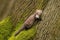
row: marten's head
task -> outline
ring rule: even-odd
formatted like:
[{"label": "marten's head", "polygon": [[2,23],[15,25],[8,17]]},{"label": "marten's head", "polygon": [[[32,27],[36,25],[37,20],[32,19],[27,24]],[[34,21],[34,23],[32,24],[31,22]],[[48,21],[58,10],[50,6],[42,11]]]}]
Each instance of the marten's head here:
[{"label": "marten's head", "polygon": [[42,11],[43,10],[36,10],[35,14],[35,18],[38,19],[39,19],[40,15],[41,17]]}]

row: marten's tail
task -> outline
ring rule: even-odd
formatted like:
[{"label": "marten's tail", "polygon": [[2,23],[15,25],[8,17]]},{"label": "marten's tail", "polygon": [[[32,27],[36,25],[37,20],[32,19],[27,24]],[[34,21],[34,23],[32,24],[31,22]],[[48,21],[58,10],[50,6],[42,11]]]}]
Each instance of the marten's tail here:
[{"label": "marten's tail", "polygon": [[24,25],[23,27],[18,30],[15,34],[14,36],[17,36],[21,31],[25,29]]}]

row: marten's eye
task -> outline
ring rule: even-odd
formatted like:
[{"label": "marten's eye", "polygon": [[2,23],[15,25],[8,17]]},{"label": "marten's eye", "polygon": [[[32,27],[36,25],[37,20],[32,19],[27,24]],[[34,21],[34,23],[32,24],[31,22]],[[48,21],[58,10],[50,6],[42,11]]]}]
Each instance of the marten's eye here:
[{"label": "marten's eye", "polygon": [[39,18],[39,15],[34,16],[37,18]]}]

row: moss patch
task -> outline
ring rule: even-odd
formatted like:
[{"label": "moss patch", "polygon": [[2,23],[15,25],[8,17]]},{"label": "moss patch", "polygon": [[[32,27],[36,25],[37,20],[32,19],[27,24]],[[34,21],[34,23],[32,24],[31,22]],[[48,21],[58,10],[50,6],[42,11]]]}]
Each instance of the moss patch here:
[{"label": "moss patch", "polygon": [[10,34],[12,30],[11,31],[12,25],[10,19],[10,17],[8,17],[6,18],[1,21],[0,22],[0,40],[7,40],[8,38],[11,34]]}]

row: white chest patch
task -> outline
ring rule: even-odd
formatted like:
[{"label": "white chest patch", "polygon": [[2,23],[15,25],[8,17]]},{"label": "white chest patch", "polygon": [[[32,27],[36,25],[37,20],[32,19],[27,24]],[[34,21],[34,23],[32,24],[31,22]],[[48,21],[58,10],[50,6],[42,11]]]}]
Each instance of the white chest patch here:
[{"label": "white chest patch", "polygon": [[39,18],[39,15],[36,15],[36,18]]}]

